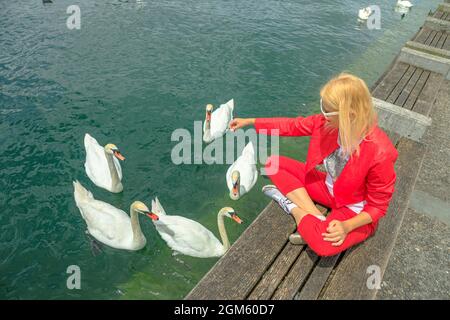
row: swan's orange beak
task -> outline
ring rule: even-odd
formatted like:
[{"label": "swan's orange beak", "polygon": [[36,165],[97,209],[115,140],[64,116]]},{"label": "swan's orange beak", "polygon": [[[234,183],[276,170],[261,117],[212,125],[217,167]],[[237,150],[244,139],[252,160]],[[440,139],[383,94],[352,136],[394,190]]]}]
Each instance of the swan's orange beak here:
[{"label": "swan's orange beak", "polygon": [[210,121],[211,119],[211,112],[207,111],[206,114],[206,121]]},{"label": "swan's orange beak", "polygon": [[126,159],[125,158],[118,150],[115,150],[113,153],[115,157],[122,161]]},{"label": "swan's orange beak", "polygon": [[243,223],[243,222],[239,217],[238,215],[234,213],[234,214],[231,215],[231,218],[236,222],[239,224]]},{"label": "swan's orange beak", "polygon": [[160,220],[159,219],[159,217],[155,214],[151,212],[147,213],[147,216],[150,218],[154,221]]}]

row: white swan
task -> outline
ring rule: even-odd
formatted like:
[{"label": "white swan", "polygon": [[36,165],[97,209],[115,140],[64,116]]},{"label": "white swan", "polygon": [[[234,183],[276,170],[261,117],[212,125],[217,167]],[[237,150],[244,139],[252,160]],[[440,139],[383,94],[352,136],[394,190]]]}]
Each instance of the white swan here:
[{"label": "white swan", "polygon": [[242,221],[236,214],[233,209],[229,207],[225,207],[220,210],[217,216],[218,229],[222,240],[222,243],[215,237],[213,233],[197,222],[181,216],[166,215],[157,197],[152,203],[152,214],[157,216],[158,220],[153,220],[154,225],[161,236],[168,246],[177,253],[200,258],[215,257],[220,257],[229,249],[230,245],[224,224],[224,217],[230,218],[240,224]]},{"label": "white swan", "polygon": [[226,175],[226,180],[228,188],[230,191],[230,199],[236,200],[249,191],[255,184],[257,180],[258,176],[258,172],[256,166],[256,161],[254,148],[252,142],[249,142],[243,150],[241,155],[237,159],[228,169]]},{"label": "white swan", "polygon": [[94,199],[93,194],[83,187],[78,181],[73,181],[74,191],[74,195],[76,204],[80,211],[81,215],[86,222],[87,226],[87,232],[99,241],[113,248],[129,250],[138,250],[142,248],[146,245],[146,239],[141,230],[138,217],[138,213],[147,215],[153,219],[157,219],[156,215],[152,215],[146,205],[142,202],[136,201],[130,206],[130,217],[123,211],[105,202]]},{"label": "white swan", "polygon": [[409,8],[413,7],[413,5],[410,1],[406,0],[398,0],[396,6],[398,7],[405,8]]},{"label": "white swan", "polygon": [[203,142],[209,143],[218,138],[222,137],[226,132],[228,128],[229,123],[233,118],[234,102],[233,98],[225,104],[223,104],[217,109],[213,113],[213,105],[209,104],[206,107],[206,114],[204,123],[203,128]]},{"label": "white swan", "polygon": [[369,7],[365,7],[367,8],[360,9],[358,12],[358,18],[362,20],[367,20],[372,13],[372,9]]},{"label": "white swan", "polygon": [[123,161],[125,159],[114,144],[108,144],[103,147],[99,145],[96,139],[86,133],[84,139],[84,143],[86,151],[85,172],[94,184],[111,192],[117,193],[122,191],[123,187],[121,182],[122,176],[122,170],[118,159]]}]

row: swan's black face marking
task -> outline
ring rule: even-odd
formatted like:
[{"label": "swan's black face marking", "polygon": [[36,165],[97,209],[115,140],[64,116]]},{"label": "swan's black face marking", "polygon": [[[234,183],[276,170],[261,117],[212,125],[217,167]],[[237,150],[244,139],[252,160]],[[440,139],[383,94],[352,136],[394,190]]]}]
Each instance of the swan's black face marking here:
[{"label": "swan's black face marking", "polygon": [[243,222],[238,215],[234,212],[231,213],[231,218],[236,222],[239,224],[243,223]]},{"label": "swan's black face marking", "polygon": [[112,152],[114,156],[118,159],[122,161],[126,159],[125,158],[121,153],[118,148],[113,148],[115,149],[111,149]]}]

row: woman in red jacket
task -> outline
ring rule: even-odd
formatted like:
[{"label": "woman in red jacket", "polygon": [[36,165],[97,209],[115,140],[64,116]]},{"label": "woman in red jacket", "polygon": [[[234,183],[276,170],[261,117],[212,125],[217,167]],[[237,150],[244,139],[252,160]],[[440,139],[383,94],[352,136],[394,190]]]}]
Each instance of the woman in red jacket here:
[{"label": "woman in red jacket", "polygon": [[[329,81],[321,90],[321,114],[306,117],[288,118],[235,118],[230,124],[230,129],[234,130],[253,124],[258,133],[285,136],[311,136],[305,163],[281,156],[271,156],[266,163],[266,173],[275,184],[263,187],[263,192],[276,201],[287,213],[292,215],[298,225],[297,230],[305,242],[320,256],[332,256],[364,240],[374,233],[379,219],[385,214],[393,194],[396,177],[394,166],[398,153],[387,136],[377,125],[377,119],[369,90],[363,80],[352,75],[343,73]],[[327,217],[323,216],[313,201],[332,209]],[[326,172],[320,171],[314,167],[323,163]]]}]

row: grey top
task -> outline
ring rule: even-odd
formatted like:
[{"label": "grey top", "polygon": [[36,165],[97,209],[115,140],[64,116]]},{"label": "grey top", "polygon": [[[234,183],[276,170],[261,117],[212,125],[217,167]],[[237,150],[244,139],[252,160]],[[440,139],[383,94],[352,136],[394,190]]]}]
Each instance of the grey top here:
[{"label": "grey top", "polygon": [[333,182],[335,182],[337,178],[338,178],[346,164],[348,162],[349,156],[345,156],[343,151],[341,147],[339,147],[327,157],[324,160],[324,166],[327,172],[332,178]]}]

